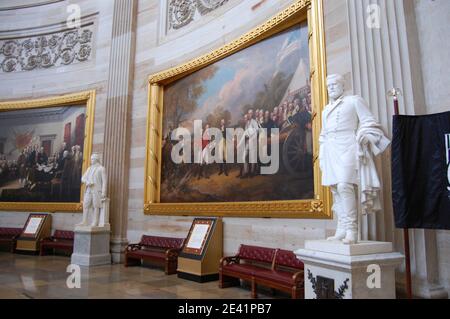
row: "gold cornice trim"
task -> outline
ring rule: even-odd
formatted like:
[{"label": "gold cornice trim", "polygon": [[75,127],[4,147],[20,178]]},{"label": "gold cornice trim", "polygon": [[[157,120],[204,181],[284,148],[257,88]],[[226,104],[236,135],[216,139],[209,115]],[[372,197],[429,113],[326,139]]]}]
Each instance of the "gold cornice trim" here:
[{"label": "gold cornice trim", "polygon": [[175,204],[145,203],[144,208],[146,213],[153,215],[195,216],[211,216],[234,217],[263,218],[292,218],[315,219],[327,219],[331,217],[326,211],[323,200],[308,200],[306,201],[282,201],[260,202],[244,202],[222,203],[191,203]]},{"label": "gold cornice trim", "polygon": [[82,92],[70,94],[60,96],[50,97],[26,100],[22,100],[0,101],[0,112],[17,110],[24,109],[43,108],[47,107],[60,106],[73,105],[79,102],[86,102],[90,99],[92,94],[95,94],[95,91],[86,91]]}]

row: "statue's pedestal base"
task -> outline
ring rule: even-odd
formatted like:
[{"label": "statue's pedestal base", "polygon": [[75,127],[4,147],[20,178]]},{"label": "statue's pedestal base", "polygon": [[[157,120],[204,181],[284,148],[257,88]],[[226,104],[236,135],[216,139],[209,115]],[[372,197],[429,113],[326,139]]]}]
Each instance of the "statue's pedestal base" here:
[{"label": "statue's pedestal base", "polygon": [[327,298],[358,299],[395,299],[395,268],[403,262],[404,257],[399,253],[393,252],[392,244],[383,242],[362,242],[352,245],[345,245],[338,241],[332,242],[324,240],[320,241],[307,241],[304,248],[295,252],[298,258],[304,262],[305,282],[305,299],[323,299]]},{"label": "statue's pedestal base", "polygon": [[74,251],[71,258],[71,263],[74,264],[87,267],[111,264],[110,243],[110,230],[106,227],[94,227],[82,226],[75,229]]}]

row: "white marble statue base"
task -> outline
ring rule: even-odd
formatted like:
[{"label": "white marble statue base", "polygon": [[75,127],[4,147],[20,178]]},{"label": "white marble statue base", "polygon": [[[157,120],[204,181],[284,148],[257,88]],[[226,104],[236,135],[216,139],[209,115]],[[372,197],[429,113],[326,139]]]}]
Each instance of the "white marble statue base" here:
[{"label": "white marble statue base", "polygon": [[76,265],[90,267],[92,266],[107,265],[111,264],[110,241],[110,231],[108,228],[100,227],[93,227],[87,226],[85,227],[77,227],[75,230],[75,234],[74,251],[71,258],[71,263]]},{"label": "white marble statue base", "polygon": [[[395,268],[403,262],[404,258],[400,253],[393,252],[392,243],[378,242],[362,242],[352,245],[345,245],[339,241],[330,242],[325,240],[319,241],[306,241],[304,249],[300,249],[295,252],[298,258],[304,262],[305,270],[305,299],[317,299],[319,291],[320,297],[348,299],[396,299],[395,274]],[[334,281],[334,294],[330,295],[333,288],[326,290],[326,285],[322,285],[323,279],[330,279]],[[379,268],[380,287],[373,287],[376,282],[373,269]],[[339,295],[339,289],[343,290]]]}]

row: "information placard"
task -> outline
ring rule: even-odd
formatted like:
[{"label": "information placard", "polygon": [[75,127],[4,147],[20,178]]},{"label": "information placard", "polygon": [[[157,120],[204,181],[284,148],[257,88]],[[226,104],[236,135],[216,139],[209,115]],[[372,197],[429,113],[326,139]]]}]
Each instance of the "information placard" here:
[{"label": "information placard", "polygon": [[222,219],[218,218],[195,218],[192,224],[183,248],[178,259],[178,277],[183,279],[195,281],[199,283],[217,280],[219,276],[219,264],[223,254],[223,226]]},{"label": "information placard", "polygon": [[37,238],[42,227],[45,221],[48,216],[47,214],[30,214],[25,225],[24,230],[21,236],[22,237],[33,238]]},{"label": "information placard", "polygon": [[35,235],[38,231],[43,221],[43,218],[39,217],[31,217],[24,231],[24,234],[33,235]]},{"label": "information placard", "polygon": [[213,219],[195,219],[192,225],[187,239],[186,244],[183,249],[183,253],[196,255],[201,256],[203,252],[207,242],[213,225],[215,220]]}]

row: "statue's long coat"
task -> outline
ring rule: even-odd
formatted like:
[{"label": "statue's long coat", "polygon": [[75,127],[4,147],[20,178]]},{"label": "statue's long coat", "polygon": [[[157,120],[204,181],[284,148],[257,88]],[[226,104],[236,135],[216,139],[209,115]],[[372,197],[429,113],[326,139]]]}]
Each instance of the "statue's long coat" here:
[{"label": "statue's long coat", "polygon": [[322,117],[322,130],[319,141],[320,143],[320,152],[319,156],[322,173],[322,184],[325,186],[332,186],[341,183],[359,184],[359,167],[357,134],[359,129],[363,127],[372,127],[378,125],[375,119],[371,113],[366,103],[361,97],[355,96],[344,96],[325,107]]}]

